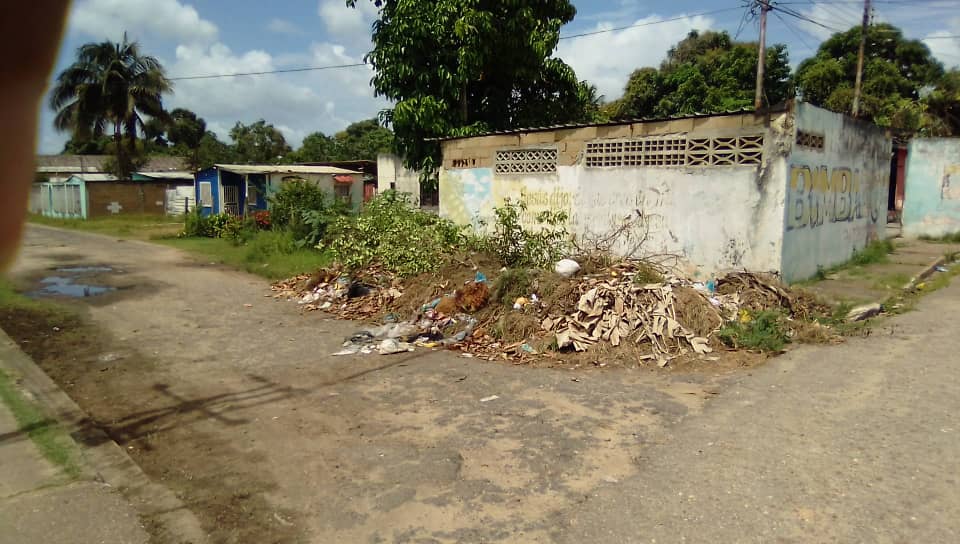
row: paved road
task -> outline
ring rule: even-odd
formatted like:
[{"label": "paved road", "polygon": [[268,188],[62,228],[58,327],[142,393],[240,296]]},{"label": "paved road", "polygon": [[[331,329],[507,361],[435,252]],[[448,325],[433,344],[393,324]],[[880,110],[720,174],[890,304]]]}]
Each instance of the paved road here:
[{"label": "paved road", "polygon": [[960,305],[960,281],[924,299],[916,310],[886,322],[871,335],[836,347],[811,347],[797,350],[746,376],[709,403],[703,413],[676,426],[669,442],[640,450],[641,470],[626,481],[597,490],[582,504],[558,518],[554,536],[559,542],[804,542],[937,543],[960,542]]}]

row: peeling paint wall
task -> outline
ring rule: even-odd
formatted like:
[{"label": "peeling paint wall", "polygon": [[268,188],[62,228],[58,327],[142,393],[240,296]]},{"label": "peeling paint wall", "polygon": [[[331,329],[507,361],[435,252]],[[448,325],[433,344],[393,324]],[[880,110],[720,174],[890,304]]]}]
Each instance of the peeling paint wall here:
[{"label": "peeling paint wall", "polygon": [[909,146],[902,222],[904,236],[917,237],[922,235],[935,237],[960,232],[960,138],[916,138],[911,141]]},{"label": "peeling paint wall", "polygon": [[[626,219],[641,216],[646,239],[640,254],[677,255],[683,272],[700,279],[733,269],[775,271],[781,268],[786,169],[784,138],[792,137],[787,114],[776,114],[768,128],[766,120],[750,115],[603,127],[592,127],[516,135],[498,135],[444,143],[444,165],[440,172],[440,215],[462,224],[492,224],[494,207],[501,206],[505,198],[524,201],[528,207],[523,222],[532,226],[538,213],[545,210],[566,211],[570,217],[570,228],[576,234],[590,236],[607,234]],[[652,135],[681,138],[719,135],[735,136],[741,134],[764,135],[763,160],[762,164],[711,166],[587,166],[583,153],[587,143]],[[498,150],[556,150],[556,172],[522,173],[497,173],[495,157]],[[616,249],[626,252],[628,244]]]},{"label": "peeling paint wall", "polygon": [[803,103],[797,103],[795,114],[796,140],[788,159],[786,213],[784,220],[782,274],[786,281],[800,280],[814,275],[819,267],[827,267],[844,262],[870,242],[883,236],[886,218],[891,150],[891,140],[883,130],[873,125]]}]

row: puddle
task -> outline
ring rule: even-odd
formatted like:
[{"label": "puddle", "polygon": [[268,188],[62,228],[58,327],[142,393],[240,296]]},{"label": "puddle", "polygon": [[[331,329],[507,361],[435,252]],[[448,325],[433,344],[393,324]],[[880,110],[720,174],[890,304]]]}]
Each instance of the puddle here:
[{"label": "puddle", "polygon": [[60,276],[50,276],[40,280],[41,288],[29,294],[36,296],[55,296],[86,297],[99,295],[108,292],[116,290],[114,287],[102,286],[79,283],[75,283],[75,278]]},{"label": "puddle", "polygon": [[107,266],[69,266],[53,269],[60,274],[44,277],[39,282],[40,288],[27,294],[35,297],[52,296],[63,296],[79,298],[97,296],[117,289],[114,287],[85,283],[81,276],[91,276],[105,273],[114,272],[114,268]]}]

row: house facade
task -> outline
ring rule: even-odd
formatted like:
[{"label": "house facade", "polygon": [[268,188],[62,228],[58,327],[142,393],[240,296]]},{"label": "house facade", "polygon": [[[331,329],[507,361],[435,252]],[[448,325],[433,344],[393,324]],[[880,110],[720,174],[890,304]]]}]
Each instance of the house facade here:
[{"label": "house facade", "polygon": [[532,128],[472,137],[446,139],[441,142],[443,159],[439,176],[440,214],[461,224],[492,225],[495,208],[508,199],[526,202],[524,221],[533,226],[540,211],[565,211],[572,233],[587,239],[605,236],[630,219],[642,228],[642,247],[636,250],[636,240],[626,240],[614,249],[626,255],[674,255],[684,273],[701,278],[736,269],[779,272],[787,282],[815,275],[818,268],[840,263],[870,242],[883,236],[888,195],[891,140],[880,128],[803,103],[792,103],[770,110],[619,123]]}]

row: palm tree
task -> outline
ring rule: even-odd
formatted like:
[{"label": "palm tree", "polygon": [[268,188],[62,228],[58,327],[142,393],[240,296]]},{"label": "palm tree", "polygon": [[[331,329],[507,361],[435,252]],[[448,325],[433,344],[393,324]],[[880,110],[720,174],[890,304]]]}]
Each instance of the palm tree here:
[{"label": "palm tree", "polygon": [[133,158],[136,154],[137,132],[145,127],[144,116],[165,119],[167,115],[162,106],[162,93],[171,91],[172,85],[156,57],[142,55],[138,42],[129,42],[125,33],[121,43],[108,41],[86,44],[78,48],[76,61],[59,74],[50,97],[50,106],[56,113],[54,124],[59,131],[72,131],[74,138],[82,139],[95,138],[103,135],[108,126],[112,128],[118,174],[121,179],[128,177],[133,169]]}]

